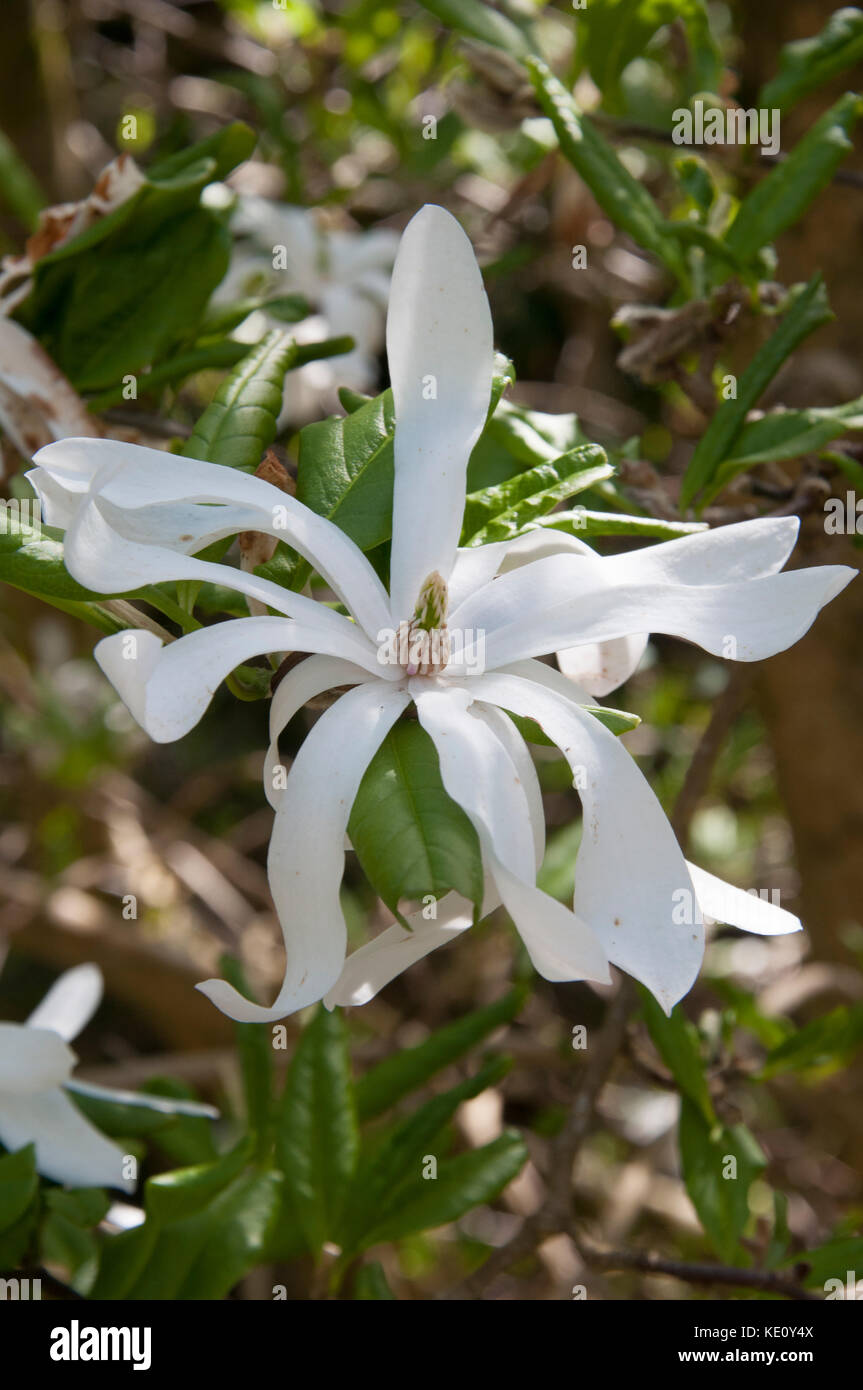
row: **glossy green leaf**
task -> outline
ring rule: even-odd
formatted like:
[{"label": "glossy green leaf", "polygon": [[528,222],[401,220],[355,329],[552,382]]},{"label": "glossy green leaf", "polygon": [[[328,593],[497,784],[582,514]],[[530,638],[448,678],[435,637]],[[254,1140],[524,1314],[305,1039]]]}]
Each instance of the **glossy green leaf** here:
[{"label": "glossy green leaf", "polygon": [[861,113],[861,101],[855,94],[846,94],[819,119],[798,143],[788,157],[779,162],[742,201],[726,237],[727,248],[742,262],[750,262],[763,247],[771,243],[786,229],[796,224],[808,206],[831,179],[837,167],[853,147],[849,135]]},{"label": "glossy green leaf", "polygon": [[395,1301],[396,1297],[388,1283],[383,1269],[379,1262],[373,1260],[361,1267],[354,1279],[352,1295],[355,1301]]},{"label": "glossy green leaf", "polygon": [[247,1136],[236,1148],[213,1163],[171,1171],[148,1179],[145,1198],[147,1213],[158,1223],[174,1222],[195,1214],[210,1204],[215,1197],[235,1180],[247,1165],[252,1153],[252,1143]]},{"label": "glossy green leaf", "polygon": [[286,1192],[311,1249],[317,1252],[335,1230],[356,1165],[358,1149],[358,1133],[345,1026],[340,1012],[320,1006],[311,1023],[307,1025],[300,1039],[289,1070],[278,1121],[277,1156],[285,1178]]},{"label": "glossy green leaf", "polygon": [[437,754],[432,740],[415,720],[404,720],[394,726],[367,768],[354,803],[347,831],[364,870],[378,895],[395,912],[401,899],[418,900],[432,894],[436,899],[452,888],[479,906],[482,899],[484,882],[479,841],[470,820],[444,789]]},{"label": "glossy green leaf", "polygon": [[859,62],[863,56],[863,12],[857,7],[845,7],[835,11],[820,32],[814,36],[789,43],[781,51],[777,75],[762,88],[757,103],[758,107],[777,108],[784,113],[790,110],[800,99],[828,82],[835,76]]},{"label": "glossy green leaf", "polygon": [[475,1207],[491,1201],[518,1175],[528,1158],[528,1150],[521,1136],[516,1131],[507,1131],[490,1144],[438,1163],[437,1178],[425,1180],[420,1177],[401,1191],[399,1207],[389,1211],[384,1219],[363,1237],[363,1249],[387,1241],[397,1240],[422,1231],[432,1230],[457,1220]]},{"label": "glossy green leaf", "polygon": [[460,1058],[496,1029],[511,1022],[525,1002],[526,990],[517,987],[495,1002],[433,1032],[428,1039],[414,1047],[397,1051],[367,1072],[357,1083],[356,1092],[358,1113],[362,1122],[374,1118],[397,1104],[401,1099],[424,1086],[434,1075]]},{"label": "glossy green leaf", "polygon": [[696,1105],[684,1095],[682,1099],[679,1129],[680,1158],[686,1189],[704,1228],[720,1258],[731,1264],[741,1259],[740,1240],[750,1215],[748,1197],[751,1184],[765,1166],[766,1159],[755,1138],[743,1124],[729,1127],[709,1123]]},{"label": "glossy green leaf", "polygon": [[806,285],[791,292],[787,308],[774,332],[758,351],[738,380],[736,398],[723,401],[711,419],[691,458],[681,486],[681,507],[689,506],[702,491],[711,485],[720,466],[731,455],[747,414],[755,405],[786,359],[807,336],[832,318],[822,277],[817,272]]},{"label": "glossy green leaf", "polygon": [[823,1017],[812,1020],[769,1051],[760,1075],[763,1080],[788,1071],[836,1070],[845,1065],[863,1045],[863,1005],[838,1006]]},{"label": "glossy green leaf", "polygon": [[558,503],[612,476],[614,470],[600,445],[590,444],[576,448],[551,462],[541,463],[499,484],[468,495],[466,499],[461,544],[473,546],[509,539],[519,534],[532,522],[551,511]]},{"label": "glossy green leaf", "polygon": [[668,1017],[649,992],[639,987],[643,1003],[644,1016],[653,1043],[681,1090],[709,1128],[715,1125],[717,1121],[706,1078],[697,1029],[687,1018],[678,1004]]},{"label": "glossy green leaf", "polygon": [[35,1146],[30,1144],[12,1153],[0,1156],[0,1233],[14,1226],[24,1214],[38,1191],[38,1178],[35,1166]]},{"label": "glossy green leaf", "polygon": [[295,346],[289,333],[283,330],[274,330],[244,356],[220,387],[213,400],[199,419],[183,450],[186,457],[199,459],[253,472],[260,463],[265,452],[276,436],[278,416],[282,405],[284,377],[295,353]]},{"label": "glossy green leaf", "polygon": [[617,513],[599,512],[578,506],[570,511],[555,512],[550,516],[539,520],[537,525],[546,530],[560,530],[579,537],[620,535],[651,539],[673,539],[692,534],[708,529],[707,523],[685,522]]},{"label": "glossy green leaf", "polygon": [[628,172],[613,149],[598,132],[589,119],[583,115],[568,92],[539,58],[528,58],[527,64],[538,99],[544,113],[552,121],[564,156],[574,167],[591,190],[595,199],[616,226],[630,235],[636,243],[652,253],[678,278],[686,278],[680,249],[674,237],[669,235],[659,210],[644,186]]},{"label": "glossy green leaf", "polygon": [[817,452],[833,439],[849,431],[863,429],[863,397],[838,407],[774,411],[755,421],[745,424],[735,440],[734,457],[725,460],[717,471],[709,494],[714,497],[739,474],[763,463],[801,457],[805,454]]},{"label": "glossy green leaf", "polygon": [[420,1106],[405,1119],[395,1125],[359,1164],[346,1206],[338,1241],[345,1251],[353,1253],[375,1242],[369,1236],[403,1205],[405,1192],[413,1195],[418,1181],[437,1181],[423,1178],[423,1167],[429,1156],[441,1157],[433,1154],[435,1144],[461,1104],[499,1082],[509,1069],[508,1059],[495,1058],[484,1065],[478,1073]]},{"label": "glossy green leaf", "polygon": [[443,24],[446,30],[465,35],[506,51],[514,57],[521,58],[531,51],[531,44],[522,29],[498,10],[482,4],[480,0],[419,0],[423,7]]}]

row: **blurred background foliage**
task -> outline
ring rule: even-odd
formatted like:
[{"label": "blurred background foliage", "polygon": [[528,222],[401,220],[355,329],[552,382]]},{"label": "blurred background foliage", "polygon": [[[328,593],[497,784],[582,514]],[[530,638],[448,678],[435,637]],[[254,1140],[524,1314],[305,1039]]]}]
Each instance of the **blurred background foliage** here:
[{"label": "blurred background foliage", "polygon": [[[589,0],[586,8],[510,0],[493,10],[452,0],[419,3],[211,0],[9,0],[0,49],[0,234],[4,251],[18,255],[42,205],[83,199],[118,150],[149,170],[236,120],[257,133],[255,152],[228,177],[232,191],[320,209],[329,229],[399,229],[423,201],[444,202],[469,230],[487,279],[499,348],[516,366],[510,400],[531,411],[576,415],[580,432],[607,447],[628,512],[674,520],[681,477],[716,403],[711,385],[717,354],[740,372],[764,339],[765,296],[741,292],[731,331],[713,309],[690,337],[651,341],[640,358],[620,353],[657,324],[656,310],[708,302],[716,261],[689,259],[678,283],[613,218],[564,157],[517,56],[540,33],[547,60],[664,215],[722,232],[743,196],[771,171],[750,148],[724,147],[685,165],[668,137],[672,111],[705,91],[748,108],[779,71],[791,74],[770,99],[783,107],[782,148],[788,151],[863,74],[852,43],[840,68],[822,60],[815,84],[798,80],[782,46],[817,35],[836,7],[810,0],[732,4]],[[863,1040],[863,801],[861,729],[863,591],[854,584],[795,649],[756,669],[728,666],[661,637],[614,702],[644,719],[626,740],[698,863],[737,884],[766,886],[805,921],[805,935],[767,940],[716,930],[700,979],[669,1036],[650,1011],[634,1016],[574,1168],[575,1218],[590,1240],[689,1262],[718,1256],[749,1268],[783,1270],[813,1287],[860,1262],[863,1170],[858,1043]],[[229,1022],[191,987],[231,954],[264,998],[280,975],[280,943],[263,868],[272,815],[259,792],[264,708],[221,689],[204,721],[181,743],[156,747],[136,728],[90,659],[93,631],[17,589],[5,589],[0,627],[3,723],[0,929],[10,955],[0,980],[0,1017],[23,1018],[61,967],[95,959],[107,977],[107,1001],[80,1043],[83,1077],[129,1087],[159,1076],[241,1113],[244,1104]],[[513,1065],[457,1105],[447,1123],[461,1155],[517,1129],[530,1156],[500,1196],[439,1229],[386,1239],[344,1287],[361,1297],[429,1298],[455,1286],[544,1209],[550,1160],[590,1054],[573,1047],[573,1027],[600,1028],[607,1003],[585,986],[536,982],[501,1042]],[[821,270],[836,315],[772,380],[759,406],[835,407],[861,396],[863,163],[852,147],[776,239],[776,256],[750,268],[755,282],[793,286]],[[356,1076],[531,976],[521,947],[498,913],[452,948],[425,959],[347,1021]],[[859,563],[855,537],[825,535],[823,501],[844,494],[861,456],[853,432],[831,459],[822,448],[748,471],[703,511],[710,522],[797,510],[805,523],[798,562]],[[598,1298],[708,1297],[710,1286],[591,1262],[562,1228],[537,1240],[483,1288],[484,1297],[565,1298],[574,1284]],[[716,1213],[697,1180],[698,1157],[683,1174],[676,1130],[691,1047],[709,1086],[710,1123],[758,1136],[740,1213]],[[150,442],[186,438],[225,375],[217,362],[125,403],[110,372],[87,376],[72,344],[62,365],[96,400],[113,431]],[[563,760],[538,748],[550,835],[541,884],[564,899],[571,892],[579,807]],[[275,1239],[269,1260],[236,1286],[237,1297],[308,1296],[308,1269]],[[350,862],[342,895],[354,945],[391,918]],[[93,1255],[65,1247],[55,1224],[43,1259],[65,1279]],[[205,1160],[199,1146],[156,1139],[151,1166]],[[298,418],[282,419],[276,449],[292,468]],[[2,440],[7,481],[22,469],[13,443]],[[128,303],[147,292],[128,263]],[[291,1018],[281,1074],[301,1029]],[[586,247],[586,269],[572,270],[573,247]],[[195,348],[178,327],[172,353]],[[463,1062],[452,1061],[446,1080],[464,1080]],[[371,390],[387,385],[381,356]]]}]

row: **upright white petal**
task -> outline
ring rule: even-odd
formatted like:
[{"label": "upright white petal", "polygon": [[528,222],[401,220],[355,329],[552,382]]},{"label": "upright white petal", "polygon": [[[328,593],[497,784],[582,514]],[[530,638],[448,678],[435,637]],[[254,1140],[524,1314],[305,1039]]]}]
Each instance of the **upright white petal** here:
[{"label": "upright white petal", "polygon": [[[351,656],[371,674],[378,674],[376,656],[360,631],[346,619],[319,605],[311,623],[266,616],[234,619],[195,631],[165,645],[153,634],[145,630],[127,630],[102,639],[94,650],[95,659],[140,725],[155,742],[172,742],[195,726],[208,707],[218,686],[233,669],[254,655],[280,651],[314,651]],[[336,617],[343,626],[333,627],[328,620]]]},{"label": "upright white petal", "polygon": [[393,273],[387,327],[387,352],[395,406],[395,472],[391,577],[392,615],[395,622],[411,616],[423,581],[435,570],[448,579],[455,558],[463,514],[467,463],[488,412],[493,369],[492,325],[488,303],[469,239],[455,219],[441,207],[427,205],[411,220],[402,237]]},{"label": "upright white petal", "polygon": [[292,765],[274,825],[268,860],[270,883],[285,941],[286,973],[277,998],[271,1008],[251,1003],[224,981],[211,980],[197,986],[223,1012],[240,1022],[273,1022],[322,998],[334,985],[345,962],[346,930],[339,894],[344,865],[344,838],[354,799],[366,767],[410,698],[403,688],[374,681],[351,690],[321,716],[304,741]]},{"label": "upright white petal", "polygon": [[687,992],[696,977],[703,954],[703,926],[699,923],[689,872],[670,825],[650,787],[621,743],[593,717],[565,696],[517,676],[490,673],[471,683],[475,696],[534,719],[561,750],[570,765],[583,807],[583,833],[575,868],[575,910],[601,940],[609,960],[647,985],[667,1012]]},{"label": "upright white petal", "polygon": [[14,1150],[35,1142],[37,1171],[50,1179],[73,1187],[108,1186],[133,1192],[136,1181],[123,1177],[123,1167],[126,1156],[120,1148],[96,1130],[61,1089],[53,1087],[31,1095],[0,1096],[0,1139],[7,1149]]},{"label": "upright white petal", "polygon": [[64,1039],[57,1033],[42,1027],[0,1022],[0,1100],[5,1101],[7,1096],[22,1095],[58,1084],[68,1078],[77,1058]]},{"label": "upright white petal", "polygon": [[534,839],[526,793],[511,758],[487,724],[469,714],[470,693],[458,687],[425,690],[423,681],[411,682],[420,722],[433,739],[439,755],[442,780],[449,795],[462,807],[477,831],[489,873],[528,950],[536,969],[546,978],[554,980],[589,979],[608,982],[607,959],[595,935],[581,919],[536,887]]},{"label": "upright white petal", "polygon": [[26,1020],[29,1027],[51,1030],[67,1041],[75,1038],[91,1019],[101,1000],[103,989],[102,973],[97,965],[87,963],[75,967],[65,972],[57,979],[41,1002]]},{"label": "upright white petal", "polygon": [[457,624],[459,606],[476,591],[483,587],[499,573],[503,573],[549,555],[566,553],[586,556],[595,560],[600,558],[587,544],[570,534],[537,528],[524,533],[515,539],[459,549],[449,582],[450,613],[452,622]]},{"label": "upright white petal", "polygon": [[802,924],[798,918],[778,905],[732,885],[689,862],[688,869],[701,911],[713,920],[761,935],[783,935],[802,930]]}]

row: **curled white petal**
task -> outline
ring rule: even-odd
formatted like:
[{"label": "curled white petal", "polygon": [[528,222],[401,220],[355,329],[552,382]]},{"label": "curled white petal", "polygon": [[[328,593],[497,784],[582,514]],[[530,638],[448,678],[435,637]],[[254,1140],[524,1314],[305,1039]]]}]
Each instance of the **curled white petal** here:
[{"label": "curled white petal", "polygon": [[796,916],[780,906],[728,883],[689,862],[688,868],[701,912],[714,920],[760,935],[783,935],[802,930],[802,924]]},{"label": "curled white petal", "polygon": [[321,999],[334,986],[345,962],[346,928],[338,894],[344,867],[344,838],[352,806],[365,769],[388,732],[410,700],[405,689],[374,681],[347,692],[316,722],[294,759],[275,821],[269,849],[268,874],[285,942],[286,974],[273,1006],[254,1005],[223,980],[211,980],[197,986],[223,1012],[240,1022],[272,1022]]}]

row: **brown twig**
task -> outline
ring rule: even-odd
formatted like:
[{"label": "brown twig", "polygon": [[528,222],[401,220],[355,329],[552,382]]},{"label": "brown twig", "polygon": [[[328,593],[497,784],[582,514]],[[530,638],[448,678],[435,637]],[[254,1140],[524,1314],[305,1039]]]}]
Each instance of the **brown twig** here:
[{"label": "brown twig", "polygon": [[688,1263],[665,1258],[651,1252],[599,1250],[586,1243],[579,1237],[576,1242],[580,1253],[589,1265],[604,1272],[635,1270],[649,1274],[664,1275],[692,1284],[747,1288],[799,1300],[821,1301],[816,1293],[806,1289],[794,1280],[770,1270],[744,1269],[711,1264]]}]

